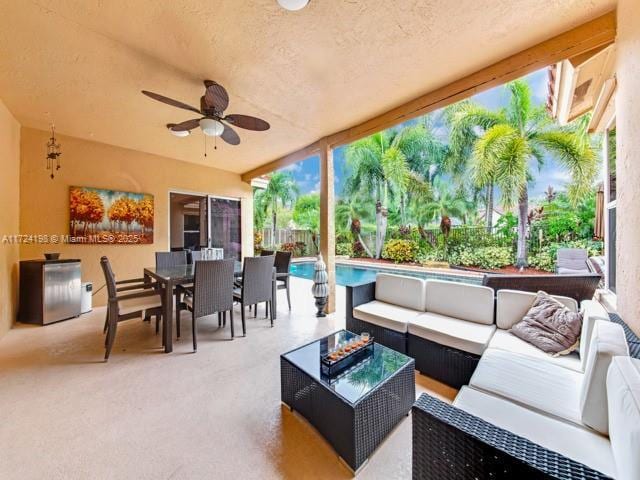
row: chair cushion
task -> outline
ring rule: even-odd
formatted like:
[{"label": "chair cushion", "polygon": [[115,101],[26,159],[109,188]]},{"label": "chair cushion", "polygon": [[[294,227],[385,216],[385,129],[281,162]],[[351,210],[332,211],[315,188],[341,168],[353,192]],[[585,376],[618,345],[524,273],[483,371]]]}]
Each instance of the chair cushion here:
[{"label": "chair cushion", "polygon": [[135,312],[154,308],[161,307],[162,303],[160,294],[153,295],[137,298],[121,300],[118,302],[119,312],[120,315],[124,315]]},{"label": "chair cushion", "polygon": [[407,322],[411,319],[416,317],[422,312],[375,300],[358,306],[353,309],[353,317],[366,322],[385,328],[399,332],[407,333]]},{"label": "chair cushion", "polygon": [[427,312],[419,315],[409,320],[408,330],[410,334],[450,347],[477,355],[482,355],[486,348],[496,328],[495,325],[490,325],[462,320],[438,314]]},{"label": "chair cushion", "polygon": [[609,433],[613,454],[617,468],[618,480],[630,480],[640,478],[640,431],[640,360],[627,357],[615,357],[611,362],[606,381],[608,401],[609,425]]},{"label": "chair cushion", "polygon": [[607,438],[594,432],[523,407],[507,400],[467,387],[462,387],[453,404],[457,407],[492,424],[516,434],[552,451],[557,452],[571,459],[612,477],[616,476],[616,468],[610,442]]},{"label": "chair cushion", "polygon": [[193,309],[193,296],[189,295],[185,295],[184,299],[184,303],[191,309]]},{"label": "chair cushion", "polygon": [[[509,329],[515,324],[521,321],[535,300],[537,294],[532,292],[528,292],[504,289],[497,291],[496,310],[496,323],[499,329]],[[572,298],[560,296],[552,296],[574,312],[578,311],[578,303]]]},{"label": "chair cushion", "polygon": [[525,355],[489,348],[484,353],[469,383],[474,388],[496,395],[537,411],[568,420],[581,426],[580,397],[581,385],[583,374]]},{"label": "chair cushion", "polygon": [[566,306],[543,291],[539,291],[532,305],[521,321],[515,324],[509,331],[516,336],[550,354],[559,355],[569,354],[579,348],[579,340],[582,327],[582,313],[569,310]]},{"label": "chair cushion", "polygon": [[392,304],[409,309],[421,311],[425,311],[425,282],[422,278],[381,273],[376,275],[375,299],[388,304]]},{"label": "chair cushion", "polygon": [[426,311],[463,320],[489,325],[494,323],[494,291],[490,287],[438,280],[426,280]]},{"label": "chair cushion", "polygon": [[517,353],[552,363],[577,372],[583,372],[581,359],[576,352],[566,355],[558,356],[554,356],[547,354],[538,348],[513,335],[509,331],[497,328],[488,346],[490,348],[497,349]]},{"label": "chair cushion", "polygon": [[606,377],[612,358],[619,355],[628,356],[629,352],[623,328],[618,324],[608,321],[596,320],[593,330],[580,396],[581,419],[583,423],[604,434],[608,434],[607,394],[606,389]]}]

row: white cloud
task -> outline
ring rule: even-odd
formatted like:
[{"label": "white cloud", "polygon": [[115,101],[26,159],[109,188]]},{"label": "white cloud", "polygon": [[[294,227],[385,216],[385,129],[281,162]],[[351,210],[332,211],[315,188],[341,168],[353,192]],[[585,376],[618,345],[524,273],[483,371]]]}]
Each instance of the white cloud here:
[{"label": "white cloud", "polygon": [[287,166],[281,169],[283,171],[295,172],[299,172],[302,168],[302,162],[298,162]]}]

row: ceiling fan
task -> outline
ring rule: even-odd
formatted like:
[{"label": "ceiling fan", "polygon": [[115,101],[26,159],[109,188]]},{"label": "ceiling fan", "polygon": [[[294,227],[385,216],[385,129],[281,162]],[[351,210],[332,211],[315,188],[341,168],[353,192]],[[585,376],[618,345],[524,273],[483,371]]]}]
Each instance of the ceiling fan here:
[{"label": "ceiling fan", "polygon": [[230,126],[256,131],[264,131],[270,128],[269,123],[261,119],[252,116],[236,114],[224,115],[224,111],[229,103],[229,95],[223,86],[211,80],[204,80],[205,93],[200,99],[200,110],[184,103],[153,92],[142,90],[143,94],[153,99],[169,105],[191,111],[202,116],[176,124],[172,123],[166,125],[171,133],[177,136],[187,136],[193,128],[200,127],[205,135],[220,137],[227,143],[231,145],[237,145],[241,142],[238,135]]}]

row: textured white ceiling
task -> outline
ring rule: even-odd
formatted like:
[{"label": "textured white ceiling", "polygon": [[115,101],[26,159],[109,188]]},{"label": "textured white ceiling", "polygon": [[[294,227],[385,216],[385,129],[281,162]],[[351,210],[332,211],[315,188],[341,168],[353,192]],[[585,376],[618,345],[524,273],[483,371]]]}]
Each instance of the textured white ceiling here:
[{"label": "textured white ceiling", "polygon": [[[289,12],[280,8],[275,0],[42,0],[30,1],[0,0],[0,98],[24,126],[46,129],[51,117],[61,133],[242,173],[391,108],[529,46],[600,15],[616,6],[613,0],[314,0],[301,12]],[[163,125],[194,118],[194,114],[155,102],[139,93],[143,88],[198,106],[204,78],[214,79],[228,89],[231,100],[227,112],[261,116],[273,125],[269,132],[253,132],[237,129],[243,142],[237,148],[218,142],[218,150],[203,158],[203,134],[197,130],[188,138],[174,138]]]}]

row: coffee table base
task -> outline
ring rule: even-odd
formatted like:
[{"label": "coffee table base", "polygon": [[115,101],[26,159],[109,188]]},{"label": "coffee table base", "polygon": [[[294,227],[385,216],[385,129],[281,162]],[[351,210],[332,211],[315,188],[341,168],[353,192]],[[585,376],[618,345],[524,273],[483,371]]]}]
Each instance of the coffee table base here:
[{"label": "coffee table base", "polygon": [[358,471],[391,430],[408,414],[415,400],[415,384],[414,361],[409,362],[355,404],[347,402],[328,387],[315,380],[286,359],[281,357],[281,401],[300,414],[318,430],[333,447],[341,458],[352,471]]}]

